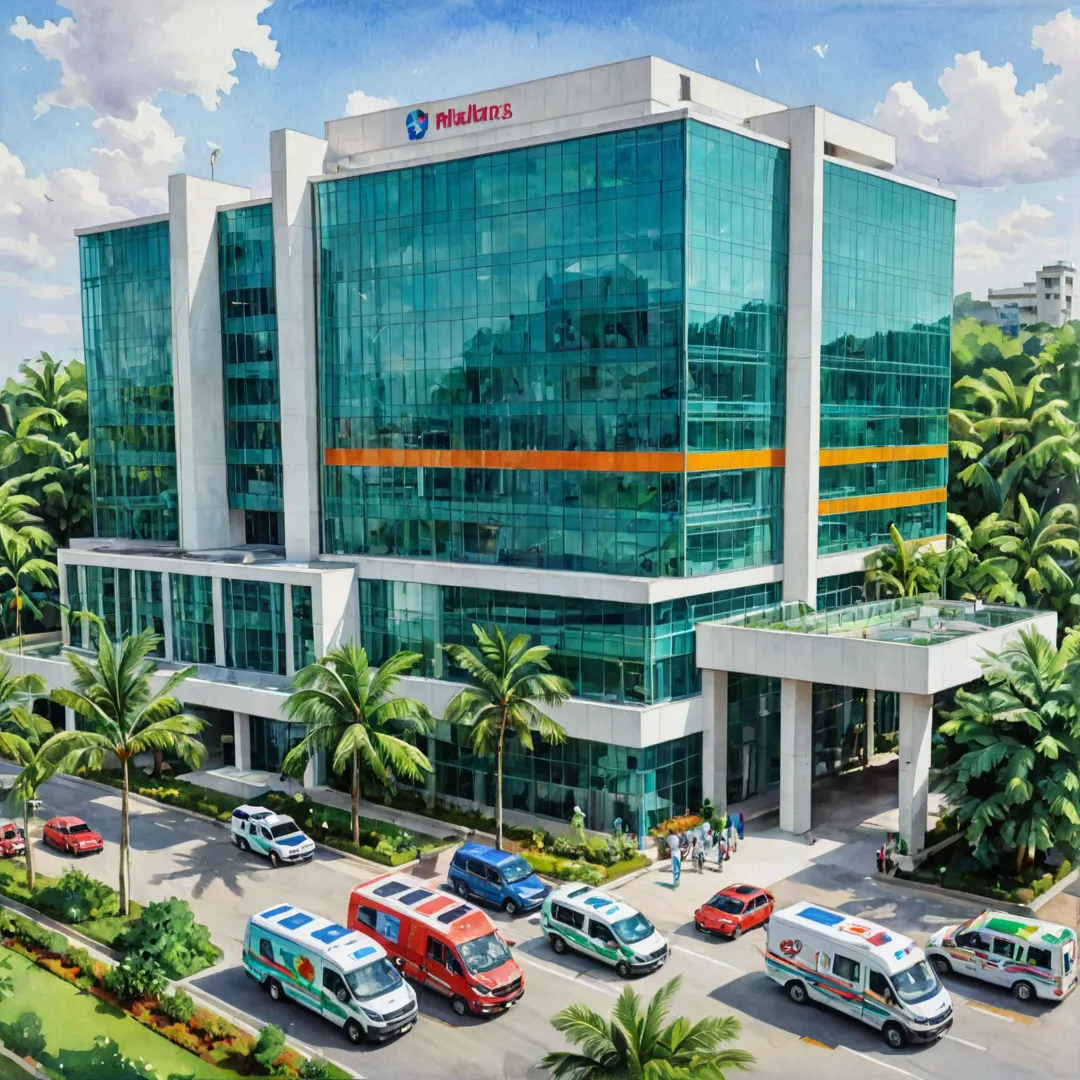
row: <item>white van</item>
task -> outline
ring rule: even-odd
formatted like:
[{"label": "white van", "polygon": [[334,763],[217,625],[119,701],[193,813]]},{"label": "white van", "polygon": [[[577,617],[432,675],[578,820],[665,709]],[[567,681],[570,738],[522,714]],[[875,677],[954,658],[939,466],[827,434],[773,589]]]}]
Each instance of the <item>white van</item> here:
[{"label": "white van", "polygon": [[807,902],[800,902],[772,914],[767,927],[766,974],[784,987],[792,1001],[801,1004],[812,1001],[827,1005],[880,1030],[889,1046],[897,1050],[909,1042],[931,1042],[943,1037],[952,1026],[952,1000],[920,948],[912,940],[869,921],[830,910]]},{"label": "white van", "polygon": [[276,868],[283,863],[307,862],[314,857],[315,847],[314,842],[304,834],[290,817],[277,814],[264,807],[244,805],[233,810],[231,817],[231,834],[233,843],[243,851],[253,851],[268,857],[272,866]]},{"label": "white van", "polygon": [[654,971],[665,963],[669,955],[668,942],[643,915],[622,901],[617,901],[587,885],[572,883],[554,890],[546,898],[541,911],[540,924],[556,953],[562,954],[569,948],[597,958],[615,968],[622,977]]},{"label": "white van", "polygon": [[1028,1001],[1036,997],[1055,1002],[1063,1000],[1077,986],[1077,935],[1069,928],[1031,918],[988,910],[964,923],[944,927],[929,938],[925,952],[940,975],[953,971],[1009,988],[1019,1001]]},{"label": "white van", "polygon": [[354,1045],[369,1039],[383,1040],[409,1030],[417,1019],[416,995],[376,940],[285,903],[250,917],[246,927],[243,962],[248,974],[265,987],[273,1000],[293,999],[343,1029]]}]

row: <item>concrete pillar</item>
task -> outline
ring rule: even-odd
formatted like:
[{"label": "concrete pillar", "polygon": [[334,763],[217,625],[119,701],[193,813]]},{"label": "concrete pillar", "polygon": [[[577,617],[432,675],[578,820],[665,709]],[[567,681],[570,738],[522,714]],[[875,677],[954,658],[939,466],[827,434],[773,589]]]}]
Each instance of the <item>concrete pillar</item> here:
[{"label": "concrete pillar", "polygon": [[218,266],[217,213],[219,206],[249,200],[250,189],[185,175],[173,175],[168,178],[173,368],[180,545],[192,549],[230,546],[233,541],[228,503],[225,437],[224,381],[221,345],[220,295]]},{"label": "concrete pillar", "polygon": [[251,751],[250,722],[249,713],[233,712],[233,724],[235,759],[236,768],[241,771],[249,771],[251,767]]},{"label": "concrete pillar", "polygon": [[164,571],[161,576],[162,580],[162,611],[164,646],[165,659],[171,661],[175,658],[175,652],[173,630],[173,611],[171,581],[171,575]]},{"label": "concrete pillar", "polygon": [[703,797],[711,800],[719,813],[724,814],[727,810],[728,734],[728,675],[726,671],[702,669],[703,746],[703,770],[702,785]]},{"label": "concrete pillar", "polygon": [[214,615],[215,666],[226,667],[225,626],[222,579],[216,576],[212,579],[212,599]]},{"label": "concrete pillar", "polygon": [[65,707],[64,710],[64,721],[65,731],[72,731],[76,730],[76,714],[71,708]]},{"label": "concrete pillar", "polygon": [[874,689],[867,689],[866,694],[864,747],[863,752],[863,765],[867,765],[874,752],[875,736],[875,718],[876,696]]},{"label": "concrete pillar", "polygon": [[285,674],[290,677],[295,674],[294,649],[294,627],[292,615],[293,610],[292,601],[292,584],[285,583],[283,589],[283,602],[284,608],[283,613],[285,637],[285,661],[286,669]]},{"label": "concrete pillar", "polygon": [[908,855],[915,855],[924,848],[927,823],[933,708],[933,696],[900,693],[899,698],[899,825],[901,839],[906,842]]},{"label": "concrete pillar", "polygon": [[321,549],[319,521],[319,475],[318,388],[316,374],[314,214],[310,177],[323,175],[327,141],[285,129],[270,133],[270,150],[281,415],[285,544],[289,559],[308,560],[317,557]]},{"label": "concrete pillar", "polygon": [[808,832],[811,826],[812,744],[812,711],[813,683],[783,679],[781,687],[780,829],[797,835]]}]

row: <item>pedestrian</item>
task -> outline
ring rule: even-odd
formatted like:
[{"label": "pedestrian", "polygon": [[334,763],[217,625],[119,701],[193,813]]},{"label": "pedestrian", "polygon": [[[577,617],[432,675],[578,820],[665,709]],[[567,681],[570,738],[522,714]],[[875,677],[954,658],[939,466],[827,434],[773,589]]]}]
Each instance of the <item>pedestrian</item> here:
[{"label": "pedestrian", "polygon": [[705,857],[705,843],[704,838],[700,838],[695,841],[694,857],[697,870],[699,874],[703,873]]},{"label": "pedestrian", "polygon": [[876,862],[877,872],[882,875],[885,872],[886,860],[886,848],[884,843],[877,849],[876,856]]},{"label": "pedestrian", "polygon": [[736,824],[738,839],[741,841],[744,837],[744,830],[745,826],[744,821],[743,814],[740,812],[736,814]]},{"label": "pedestrian", "polygon": [[728,841],[729,854],[737,850],[738,842],[738,832],[734,817],[731,815],[728,816],[727,843]]},{"label": "pedestrian", "polygon": [[721,829],[717,835],[717,842],[716,846],[717,856],[717,871],[723,873],[723,864],[727,857],[727,848],[725,836],[725,832]]}]

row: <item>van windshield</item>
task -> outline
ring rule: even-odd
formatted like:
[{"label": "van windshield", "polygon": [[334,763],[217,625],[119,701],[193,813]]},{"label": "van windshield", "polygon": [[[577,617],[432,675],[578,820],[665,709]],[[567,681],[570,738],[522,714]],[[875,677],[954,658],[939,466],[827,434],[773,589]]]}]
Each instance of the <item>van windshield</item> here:
[{"label": "van windshield", "polygon": [[404,981],[394,965],[384,957],[376,961],[346,974],[345,978],[354,996],[361,1001],[366,1001],[386,994],[400,987]]},{"label": "van windshield", "polygon": [[474,975],[496,969],[512,957],[508,946],[493,932],[486,935],[458,945],[457,950],[467,970]]},{"label": "van windshield", "polygon": [[641,913],[636,914],[612,923],[612,928],[619,940],[626,944],[634,944],[647,938],[655,931],[653,926]]},{"label": "van windshield", "polygon": [[272,837],[277,839],[297,833],[300,831],[296,824],[291,820],[287,819],[271,827],[270,832]]},{"label": "van windshield", "polygon": [[940,983],[931,965],[926,960],[922,960],[891,976],[891,980],[898,996],[903,1003],[910,1004],[919,1003],[935,996],[940,991]]},{"label": "van windshield", "polygon": [[501,872],[506,883],[513,884],[523,881],[534,874],[533,869],[525,859],[518,857],[501,867]]}]

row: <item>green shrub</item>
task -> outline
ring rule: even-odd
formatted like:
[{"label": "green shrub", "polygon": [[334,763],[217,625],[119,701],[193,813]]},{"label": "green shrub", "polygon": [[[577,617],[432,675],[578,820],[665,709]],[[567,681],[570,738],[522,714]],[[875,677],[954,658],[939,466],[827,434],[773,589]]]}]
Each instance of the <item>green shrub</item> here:
[{"label": "green shrub", "polygon": [[22,1012],[12,1023],[0,1023],[0,1042],[20,1058],[28,1057],[39,1062],[46,1045],[46,1040],[42,1031],[42,1023],[40,1018],[35,1012]]},{"label": "green shrub", "polygon": [[1048,891],[1054,884],[1053,876],[1049,873],[1044,873],[1032,882],[1031,887],[1036,897],[1041,895]]},{"label": "green shrub", "polygon": [[149,904],[117,939],[117,945],[130,957],[153,959],[171,978],[184,978],[216,962],[221,952],[212,944],[207,926],[197,922],[186,900],[175,898]]},{"label": "green shrub", "polygon": [[329,1062],[320,1058],[311,1058],[304,1061],[301,1065],[299,1071],[299,1076],[304,1080],[329,1080],[331,1075]]},{"label": "green shrub", "polygon": [[36,895],[34,906],[43,912],[75,925],[89,920],[114,916],[119,913],[119,896],[113,888],[74,868],[67,868],[58,883],[40,890]]},{"label": "green shrub", "polygon": [[582,854],[588,862],[607,867],[614,865],[619,859],[620,855],[619,845],[613,837],[598,837],[588,841]]},{"label": "green shrub", "polygon": [[164,993],[167,983],[166,975],[162,968],[151,959],[135,956],[130,956],[121,963],[108,971],[103,982],[106,989],[113,993],[123,1002],[128,1003],[148,998],[159,999]]},{"label": "green shrub", "polygon": [[875,741],[874,752],[878,754],[895,752],[898,748],[898,744],[899,732],[877,732],[875,735]]},{"label": "green shrub", "polygon": [[13,912],[4,912],[0,917],[0,933],[7,934],[29,947],[35,947],[47,953],[62,956],[68,947],[68,941],[64,936],[41,926],[32,920]]},{"label": "green shrub", "polygon": [[89,953],[86,949],[69,945],[64,954],[64,961],[68,966],[78,968],[81,973],[92,974],[92,959]]},{"label": "green shrub", "polygon": [[[1011,894],[1004,894],[1001,898],[1013,901],[1018,904],[1029,904],[1035,899],[1036,893],[1032,888],[1023,887],[1015,889]],[[993,890],[998,894],[1002,890]]]},{"label": "green shrub", "polygon": [[160,1012],[175,1023],[181,1023],[186,1024],[190,1022],[195,1012],[195,1004],[191,996],[179,987],[172,993],[161,998],[159,1002]]},{"label": "green shrub", "polygon": [[602,884],[606,879],[605,873],[597,867],[587,863],[573,862],[566,869],[566,879],[570,881],[581,882],[592,885]]},{"label": "green shrub", "polygon": [[581,857],[581,848],[571,839],[563,836],[555,837],[553,844],[550,847],[551,854],[561,857],[575,859]]},{"label": "green shrub", "polygon": [[266,1075],[273,1075],[275,1064],[285,1051],[285,1036],[281,1028],[272,1024],[267,1024],[260,1030],[258,1038],[252,1051],[252,1057],[262,1073]]},{"label": "green shrub", "polygon": [[1067,859],[1064,859],[1054,876],[1055,883],[1063,880],[1072,870],[1071,862]]}]

